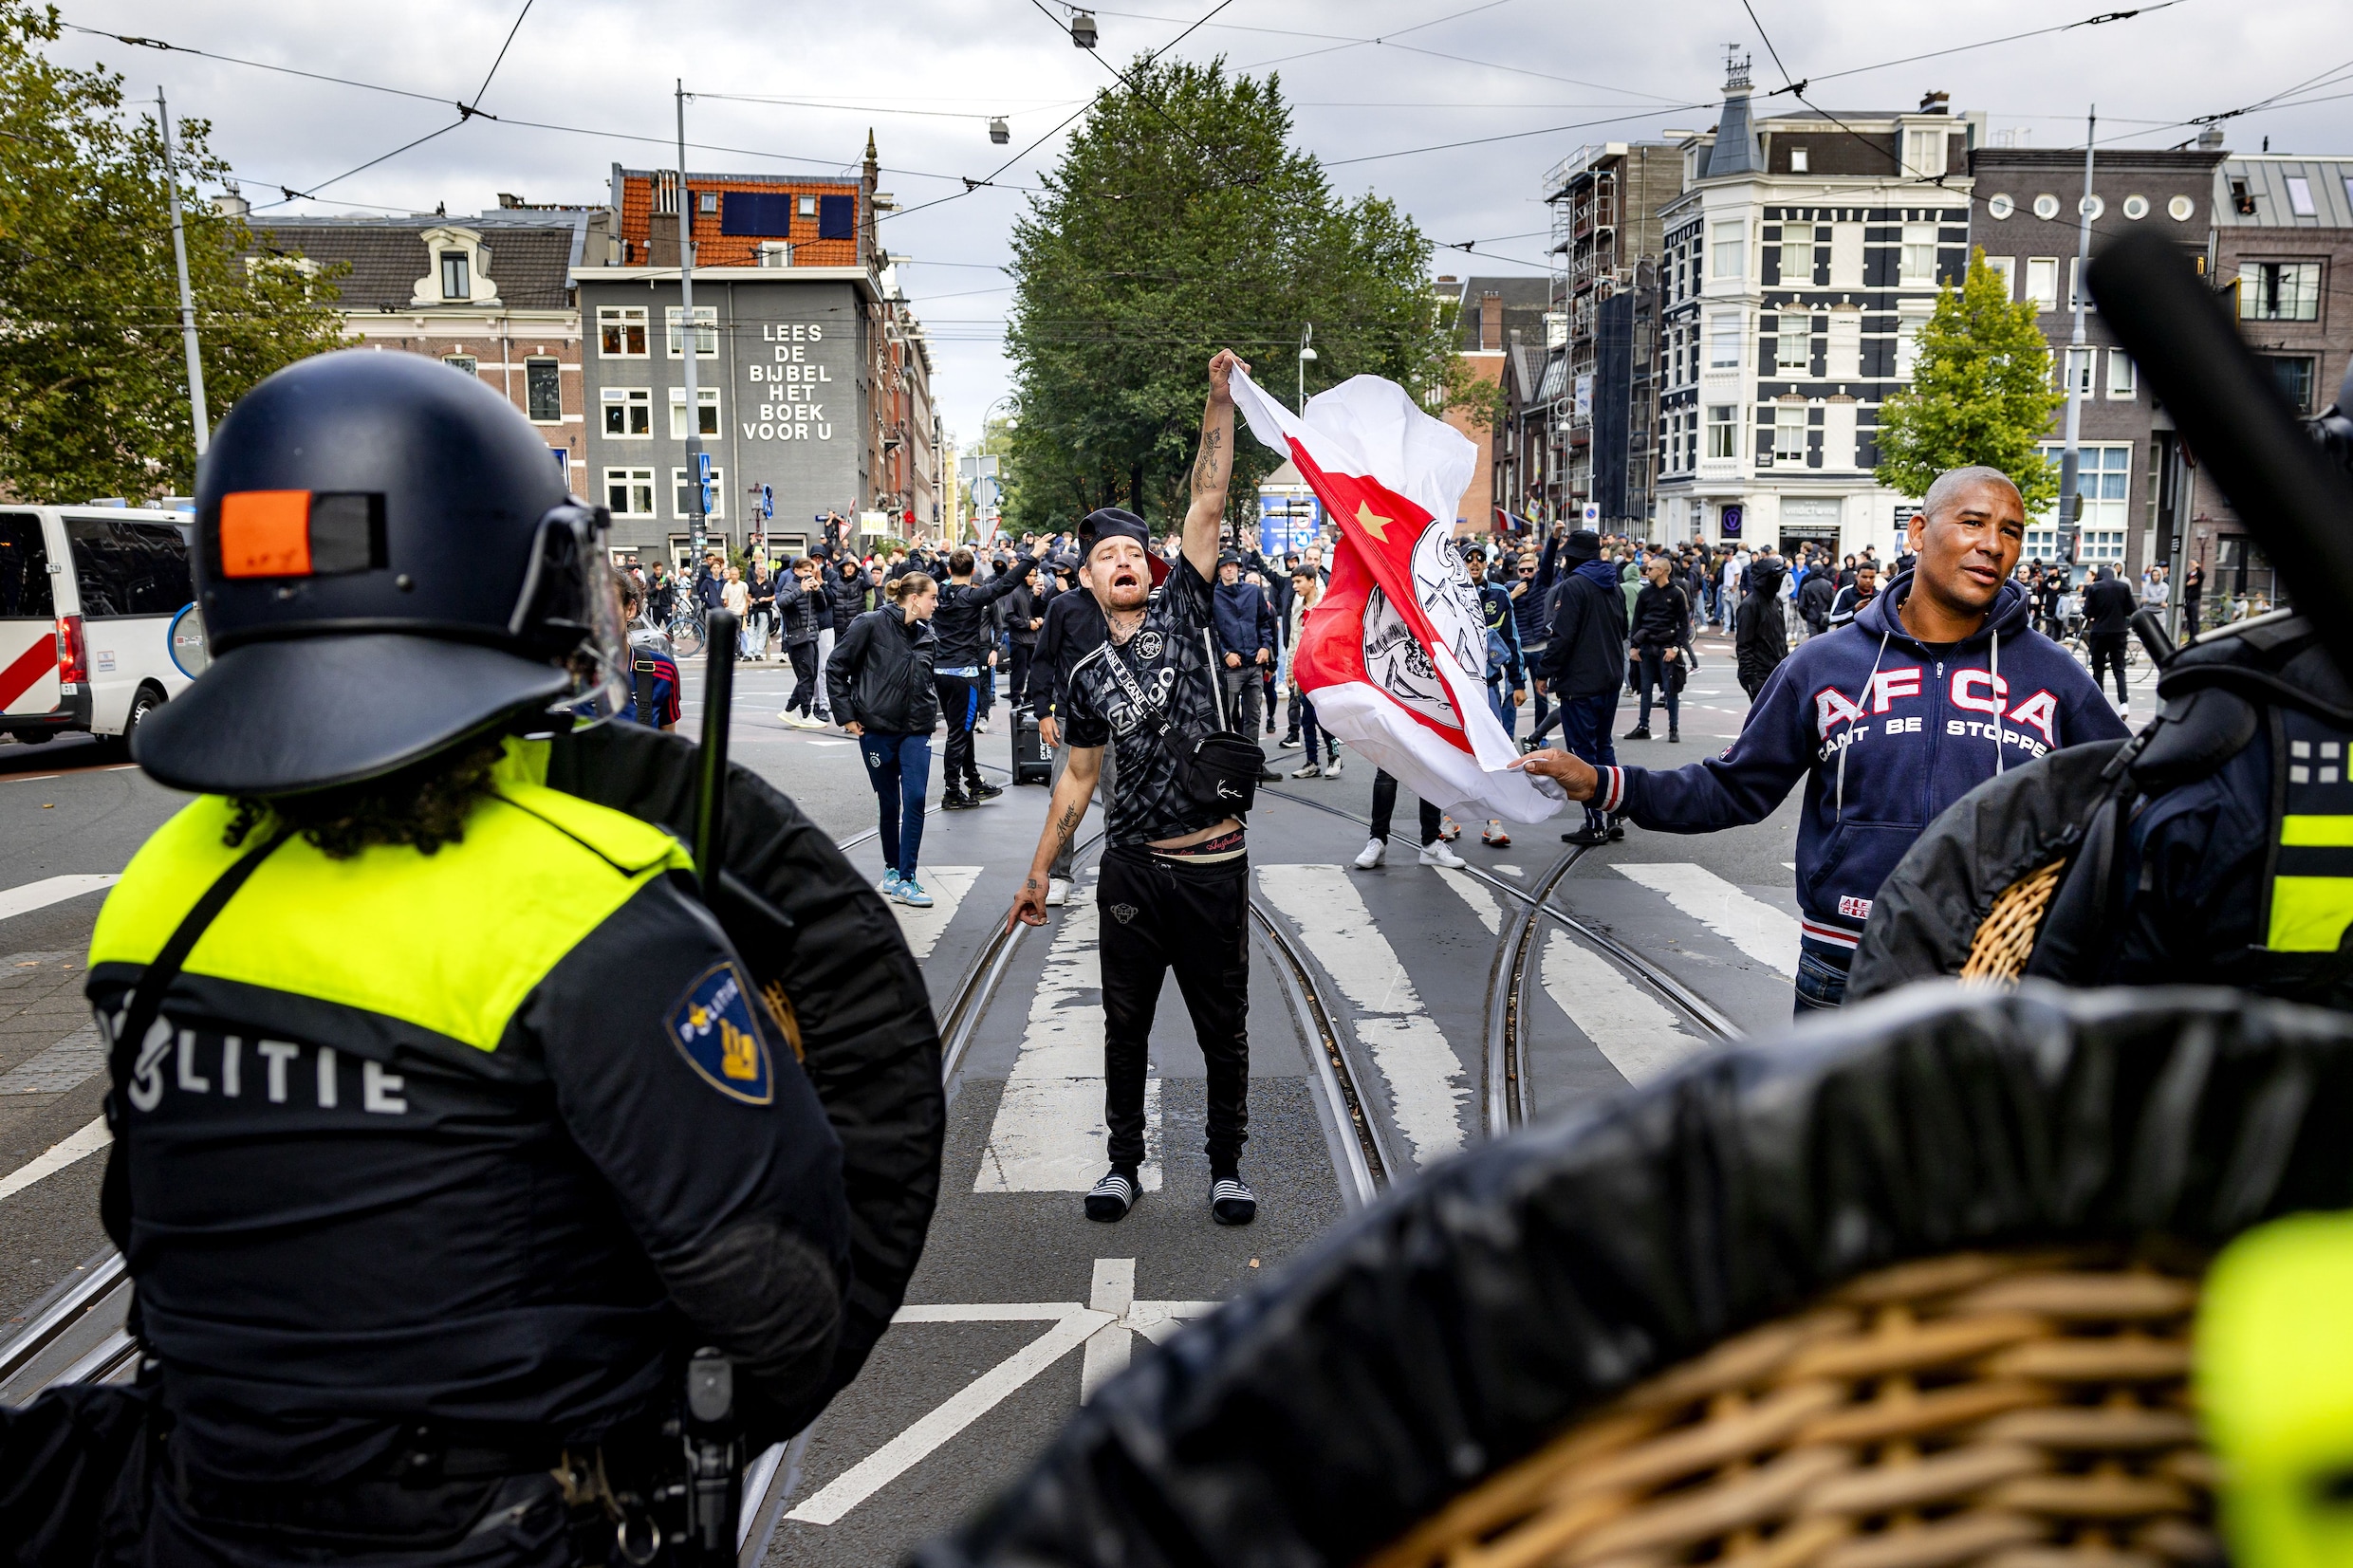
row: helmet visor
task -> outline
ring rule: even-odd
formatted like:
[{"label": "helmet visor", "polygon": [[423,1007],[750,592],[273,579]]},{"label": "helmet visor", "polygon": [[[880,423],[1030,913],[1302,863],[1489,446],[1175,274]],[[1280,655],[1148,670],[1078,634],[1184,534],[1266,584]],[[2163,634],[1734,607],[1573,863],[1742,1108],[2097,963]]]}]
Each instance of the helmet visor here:
[{"label": "helmet visor", "polygon": [[569,711],[592,723],[629,710],[628,649],[618,574],[605,561],[606,512],[574,503],[554,508],[541,521],[532,561],[510,630],[571,673],[570,687],[550,705],[550,711]]}]

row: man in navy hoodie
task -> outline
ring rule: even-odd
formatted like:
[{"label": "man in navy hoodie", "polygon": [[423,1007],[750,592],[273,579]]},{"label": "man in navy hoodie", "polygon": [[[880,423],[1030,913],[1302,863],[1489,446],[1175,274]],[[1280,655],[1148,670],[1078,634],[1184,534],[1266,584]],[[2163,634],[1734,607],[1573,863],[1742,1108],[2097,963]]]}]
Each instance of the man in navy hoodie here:
[{"label": "man in navy hoodie", "polygon": [[1918,564],[1874,597],[1848,625],[1806,641],[1777,668],[1754,702],[1741,734],[1719,757],[1673,771],[1593,766],[1560,750],[1536,751],[1516,765],[1560,781],[1569,798],[1657,831],[1697,833],[1753,823],[1771,814],[1801,777],[1807,782],[1796,856],[1802,937],[1796,990],[1798,1011],[1840,1005],[1854,950],[1881,882],[1929,821],[1984,779],[2064,747],[2129,733],[2074,657],[2029,626],[2029,596],[2010,578],[2024,542],[2024,513],[2014,484],[1992,468],[1948,470],[1932,485],[1907,536]]}]

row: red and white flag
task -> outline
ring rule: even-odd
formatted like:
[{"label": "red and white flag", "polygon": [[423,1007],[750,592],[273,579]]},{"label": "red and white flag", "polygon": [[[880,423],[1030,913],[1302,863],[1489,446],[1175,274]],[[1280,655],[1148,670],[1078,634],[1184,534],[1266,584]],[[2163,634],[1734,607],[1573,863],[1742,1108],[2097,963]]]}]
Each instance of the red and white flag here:
[{"label": "red and white flag", "polygon": [[1235,401],[1258,439],[1288,456],[1340,529],[1325,598],[1306,617],[1292,664],[1300,686],[1314,701],[1318,724],[1426,800],[1459,816],[1534,822],[1558,813],[1566,801],[1549,783],[1509,768],[1519,753],[1487,703],[1487,631],[1476,587],[1452,541],[1455,510],[1480,458],[1471,439],[1425,412],[1403,388],[1384,378],[1361,375],[1308,400],[1303,419],[1270,397],[1237,368],[1231,379]]}]

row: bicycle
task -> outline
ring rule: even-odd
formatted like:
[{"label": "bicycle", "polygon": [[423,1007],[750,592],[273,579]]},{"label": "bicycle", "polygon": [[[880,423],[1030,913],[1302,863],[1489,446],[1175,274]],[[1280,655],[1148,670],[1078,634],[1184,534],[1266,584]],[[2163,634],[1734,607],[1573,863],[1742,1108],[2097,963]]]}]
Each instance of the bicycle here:
[{"label": "bicycle", "polygon": [[706,637],[703,614],[697,607],[684,606],[675,609],[664,630],[678,659],[692,659],[702,652]]}]

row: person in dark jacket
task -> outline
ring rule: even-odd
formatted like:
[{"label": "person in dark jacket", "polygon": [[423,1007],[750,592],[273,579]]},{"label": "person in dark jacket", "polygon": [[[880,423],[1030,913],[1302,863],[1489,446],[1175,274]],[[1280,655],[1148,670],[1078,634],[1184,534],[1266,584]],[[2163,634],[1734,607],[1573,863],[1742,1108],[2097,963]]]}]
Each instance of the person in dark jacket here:
[{"label": "person in dark jacket", "polygon": [[[1547,541],[1540,555],[1531,549],[1520,552],[1508,586],[1524,660],[1531,673],[1540,666],[1548,639],[1552,593],[1557,581],[1558,555],[1563,536],[1556,532]],[[1533,697],[1533,721],[1540,726],[1547,718],[1550,699],[1539,690]]]},{"label": "person in dark jacket", "polygon": [[908,573],[894,581],[885,606],[859,617],[837,644],[825,669],[831,707],[847,733],[856,738],[878,801],[880,849],[886,865],[881,891],[894,901],[918,908],[932,907],[934,900],[917,879],[931,759],[931,736],[938,717],[938,695],[933,670],[936,636],[930,623],[941,598],[936,582],[924,573]]},{"label": "person in dark jacket", "polygon": [[1808,636],[1819,636],[1829,630],[1829,618],[1837,591],[1833,573],[1825,563],[1815,563],[1810,567],[1798,593],[1799,614],[1806,628]]},{"label": "person in dark jacket", "polygon": [[[1561,724],[1565,747],[1593,768],[1615,766],[1613,731],[1621,672],[1624,669],[1627,625],[1617,563],[1601,559],[1598,532],[1582,529],[1571,534],[1562,556],[1569,570],[1555,594],[1550,618],[1550,639],[1538,674],[1539,690],[1550,689],[1560,705],[1551,718]],[[1595,844],[1622,834],[1601,808],[1588,805],[1584,826],[1563,838],[1571,843]],[[1545,724],[1530,736],[1531,747],[1542,740]]]},{"label": "person in dark jacket", "polygon": [[1856,566],[1852,581],[1839,590],[1833,600],[1828,621],[1834,631],[1853,622],[1879,592],[1876,563],[1864,560]]},{"label": "person in dark jacket", "polygon": [[1029,579],[1045,545],[1040,542],[1027,554],[1015,556],[1013,568],[976,585],[973,581],[974,558],[971,550],[959,547],[948,557],[949,582],[939,589],[939,602],[934,618],[937,644],[935,673],[940,709],[948,727],[941,809],[965,810],[996,799],[1004,789],[982,782],[974,757],[972,727],[982,711],[981,683],[992,679],[991,660],[994,634],[990,613],[995,604]]},{"label": "person in dark jacket", "polygon": [[1801,942],[1795,968],[1797,1011],[1839,1006],[1860,934],[1882,882],[1930,821],[1988,777],[2060,747],[2128,733],[2068,653],[2030,628],[2025,591],[2009,579],[2024,541],[2025,517],[2015,486],[1997,470],[1972,467],[1939,475],[1909,527],[1919,566],[1869,601],[1850,625],[1806,643],[1769,678],[1737,739],[1721,756],[1672,771],[1594,766],[1556,750],[1532,754],[1518,765],[1561,782],[1568,797],[1661,832],[1702,833],[1763,821],[1802,779],[1806,784],[1796,858]]},{"label": "person in dark jacket", "polygon": [[[1778,598],[1783,576],[1781,562],[1771,557],[1760,557],[1751,567],[1749,592],[1735,611],[1734,638],[1737,677],[1753,703],[1773,672],[1788,656],[1786,619]],[[1812,588],[1818,580],[1809,577],[1807,587]]]},{"label": "person in dark jacket", "polygon": [[[1260,730],[1263,672],[1272,669],[1277,652],[1270,608],[1261,586],[1241,581],[1241,559],[1229,551],[1220,557],[1217,582],[1212,593],[1212,614],[1227,728],[1255,740]],[[1262,762],[1261,782],[1277,782],[1280,777]]]},{"label": "person in dark jacket", "polygon": [[1010,642],[1009,701],[1017,710],[1026,705],[1033,663],[1037,636],[1043,625],[1046,603],[1053,593],[1050,578],[1039,586],[1026,579],[1008,595],[1002,605]]},{"label": "person in dark jacket", "polygon": [[1690,640],[1692,618],[1688,597],[1674,581],[1672,567],[1664,556],[1654,556],[1646,574],[1648,581],[1637,595],[1633,608],[1630,641],[1640,661],[1640,708],[1637,725],[1624,738],[1649,740],[1654,686],[1660,692],[1667,717],[1669,742],[1679,742],[1679,690],[1683,672],[1677,668],[1683,656],[1682,646]]},{"label": "person in dark jacket", "polygon": [[2137,607],[2132,590],[2119,578],[2113,566],[2104,566],[2084,594],[2084,639],[2090,657],[2091,677],[2095,688],[2100,686],[2104,669],[2113,669],[2119,711],[2129,717],[2129,692],[2126,683],[2125,652],[2130,619]]},{"label": "person in dark jacket", "polygon": [[814,715],[819,681],[817,648],[821,618],[830,620],[830,608],[813,559],[803,557],[793,563],[790,571],[777,581],[775,603],[782,641],[795,675],[795,687],[779,717],[789,727],[804,729],[823,729],[824,723]]}]

